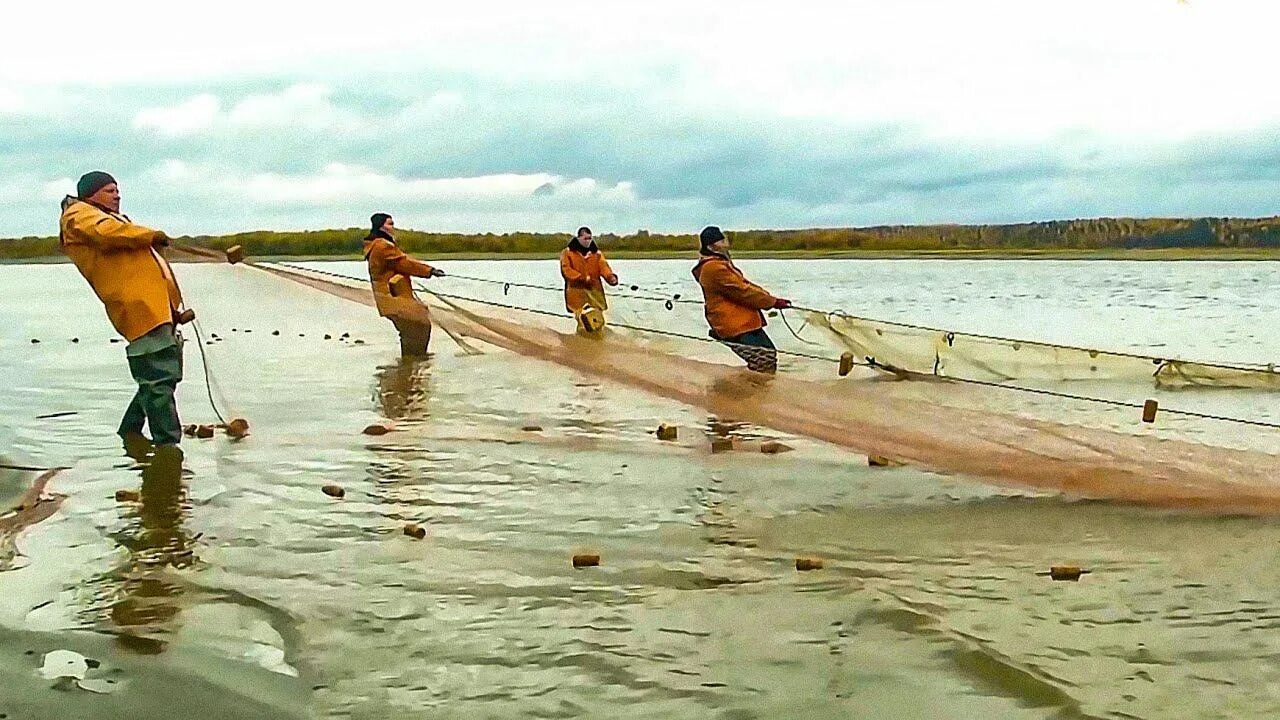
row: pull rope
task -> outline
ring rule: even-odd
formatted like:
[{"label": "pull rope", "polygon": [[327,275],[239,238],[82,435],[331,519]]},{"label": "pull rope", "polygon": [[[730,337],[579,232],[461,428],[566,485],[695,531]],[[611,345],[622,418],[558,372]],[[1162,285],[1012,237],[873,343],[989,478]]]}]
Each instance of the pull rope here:
[{"label": "pull rope", "polygon": [[[919,331],[947,334],[951,337],[961,336],[1010,344],[1019,344],[1146,360],[1158,365],[1172,363],[1195,364],[1219,369],[1254,372],[1280,373],[1274,363],[1197,361],[1174,358],[1166,358],[1123,351],[1105,350],[979,333],[952,331],[931,326],[852,315],[842,310],[826,310],[793,304],[792,309],[832,317],[838,317],[862,322],[875,323]],[[616,296],[649,301],[664,302],[670,311],[675,303],[701,305],[701,301],[683,298],[678,294],[669,297],[613,291]],[[499,281],[486,278],[448,274],[448,276],[471,281],[542,290],[560,292],[562,288],[536,284]],[[809,344],[820,345],[804,338],[791,328],[784,315],[784,323],[796,338]],[[632,285],[632,290],[640,290],[640,286]]]},{"label": "pull rope", "polygon": [[215,415],[224,426],[228,423],[220,411],[214,399],[212,387],[211,372],[205,349],[204,342],[198,319],[192,322],[193,328],[195,332],[202,363],[206,392],[209,403],[212,410]]},{"label": "pull rope", "polygon": [[[1142,409],[1143,405],[1139,403],[1068,393],[1025,386],[966,378],[938,375],[932,376],[945,381],[1003,390],[1131,409]],[[1161,407],[1160,412],[1179,416],[1280,430],[1280,423],[1224,415]],[[418,289],[437,297],[558,318],[572,318],[570,314],[438,292],[422,288],[419,284]],[[609,323],[613,326],[640,332],[735,347],[751,352],[760,352],[761,348],[678,332],[621,323]],[[840,363],[839,358],[781,349],[775,349],[776,354],[826,362]],[[358,278],[331,272],[277,263],[301,272],[311,272],[353,282],[364,282]],[[861,361],[853,361],[855,366],[871,368],[900,375],[899,371],[869,357]],[[814,311],[810,308],[794,307],[799,310]]]},{"label": "pull rope", "polygon": [[[556,286],[500,280],[448,273],[444,277],[495,285],[503,286],[505,296],[508,289],[514,287],[558,293],[563,292],[564,288]],[[615,289],[611,290],[611,294],[619,297],[665,303],[683,303],[702,304],[695,300],[682,299],[678,293],[672,296],[653,294],[648,291],[644,291],[637,285],[631,285],[632,292]]]}]

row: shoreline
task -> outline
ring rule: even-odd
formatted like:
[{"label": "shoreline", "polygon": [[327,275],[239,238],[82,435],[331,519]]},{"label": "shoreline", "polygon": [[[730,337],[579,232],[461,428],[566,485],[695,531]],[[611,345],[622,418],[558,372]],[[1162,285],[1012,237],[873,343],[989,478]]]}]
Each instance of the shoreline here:
[{"label": "shoreline", "polygon": [[[808,260],[812,259],[887,260],[1085,260],[1100,261],[1113,260],[1136,261],[1280,261],[1280,249],[1262,248],[1164,248],[1160,249],[1049,249],[1039,250],[987,249],[925,250],[848,250],[832,251],[810,250],[759,250],[734,252],[736,258],[749,259]],[[553,260],[559,255],[544,253],[441,253],[420,255],[431,260],[481,261],[486,260]],[[696,260],[696,251],[611,251],[605,246],[606,255],[616,259],[671,259]],[[359,253],[343,254],[295,255],[267,255],[252,259],[267,262],[357,261],[363,259]],[[0,258],[0,265],[33,265],[70,263],[62,254],[26,258]],[[179,257],[173,262],[187,262]]]}]

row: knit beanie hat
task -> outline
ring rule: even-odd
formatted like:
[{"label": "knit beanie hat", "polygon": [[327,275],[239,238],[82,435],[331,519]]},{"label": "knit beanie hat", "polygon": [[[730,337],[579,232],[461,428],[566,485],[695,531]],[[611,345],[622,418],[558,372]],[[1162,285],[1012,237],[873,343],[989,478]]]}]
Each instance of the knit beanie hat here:
[{"label": "knit beanie hat", "polygon": [[706,251],[712,245],[719,241],[727,238],[718,226],[708,226],[701,231],[700,236],[701,250]]},{"label": "knit beanie hat", "polygon": [[102,171],[93,171],[83,175],[79,180],[77,184],[77,197],[81,199],[87,199],[104,187],[117,182],[110,174]]}]

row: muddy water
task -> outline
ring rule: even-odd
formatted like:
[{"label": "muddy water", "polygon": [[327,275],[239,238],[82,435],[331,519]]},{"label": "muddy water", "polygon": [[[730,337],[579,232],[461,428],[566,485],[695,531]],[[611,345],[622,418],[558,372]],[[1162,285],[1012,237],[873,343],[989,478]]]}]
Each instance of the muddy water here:
[{"label": "muddy water", "polygon": [[[250,439],[189,441],[181,472],[127,458],[111,432],[132,391],[119,344],[112,345],[101,310],[69,266],[0,267],[0,365],[9,389],[0,396],[0,440],[9,463],[70,466],[51,486],[68,497],[56,515],[20,536],[0,575],[0,712],[13,717],[169,717],[179,687],[187,717],[386,717],[419,710],[446,717],[1232,717],[1269,715],[1279,707],[1275,521],[1172,513],[1004,490],[908,468],[873,469],[841,449],[736,422],[494,349],[468,357],[441,334],[429,363],[399,363],[390,327],[361,307],[242,268],[181,266],[180,277],[201,318],[214,378],[230,406],[254,424]],[[1264,264],[986,263],[760,263],[747,270],[812,306],[855,297],[877,301],[887,317],[939,323],[963,317],[962,330],[1013,332],[1120,348],[1177,342],[1192,356],[1263,361],[1276,344],[1279,289]],[[95,672],[116,682],[110,695],[54,690],[34,672],[44,651],[74,649],[103,663]],[[680,263],[618,262],[623,278],[669,294],[691,291]],[[179,400],[186,421],[212,422],[193,343]],[[1178,393],[1177,400],[1265,414],[1275,403],[1266,393]],[[536,280],[551,271],[545,263],[441,263],[461,274]],[[615,317],[696,331],[696,314],[616,303]],[[555,299],[456,281],[454,292],[555,307]],[[1092,568],[1080,583],[1055,583],[1035,574],[1058,562]],[[776,436],[796,450],[776,457],[752,452],[753,443]],[[661,421],[680,425],[679,441],[659,444],[648,432]],[[601,553],[602,567],[575,571],[569,557],[584,550]],[[397,432],[372,439],[358,430],[379,418],[395,421]],[[707,437],[737,437],[740,451],[711,455]],[[799,555],[823,557],[824,571],[796,573]],[[423,541],[401,534],[406,521],[429,528]],[[727,352],[701,345],[691,352],[732,362]],[[341,501],[319,492],[327,482],[347,489]],[[115,502],[117,489],[139,490],[139,501]],[[1147,395],[1150,387],[1110,387],[1109,393]]]}]

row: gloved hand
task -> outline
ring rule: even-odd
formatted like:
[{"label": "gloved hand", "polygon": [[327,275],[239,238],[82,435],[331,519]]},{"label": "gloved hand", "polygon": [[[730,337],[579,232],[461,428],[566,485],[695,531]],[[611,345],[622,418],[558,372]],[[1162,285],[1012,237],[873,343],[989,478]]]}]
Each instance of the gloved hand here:
[{"label": "gloved hand", "polygon": [[607,283],[612,286],[617,286],[619,283],[619,279],[616,274],[612,274],[607,276],[604,278]]},{"label": "gloved hand", "polygon": [[787,309],[792,307],[791,301],[786,299],[779,298],[775,300],[775,301],[772,307],[775,309]]},{"label": "gloved hand", "polygon": [[447,274],[442,270],[438,268],[433,268],[431,272],[430,277],[443,277]]},{"label": "gloved hand", "polygon": [[162,247],[168,247],[171,242],[171,238],[161,231],[156,231],[152,241],[152,245]]}]

